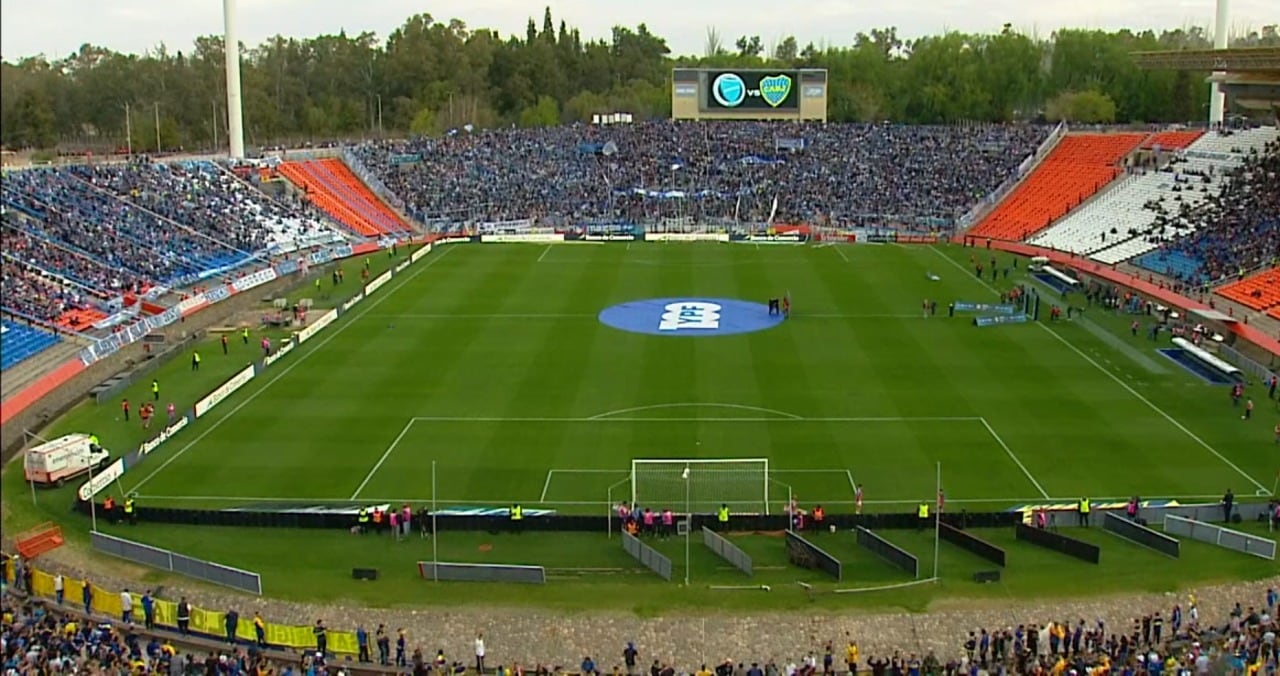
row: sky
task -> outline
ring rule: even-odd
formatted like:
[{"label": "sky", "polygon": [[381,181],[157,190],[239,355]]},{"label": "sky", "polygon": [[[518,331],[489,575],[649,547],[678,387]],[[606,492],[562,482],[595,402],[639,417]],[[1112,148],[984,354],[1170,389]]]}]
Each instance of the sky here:
[{"label": "sky", "polygon": [[[370,30],[383,39],[414,13],[426,12],[442,22],[457,17],[473,28],[494,28],[505,34],[522,34],[531,14],[540,26],[544,7],[550,3],[554,18],[580,28],[586,38],[607,37],[612,26],[646,23],[651,31],[665,38],[675,54],[702,53],[707,27],[715,26],[728,46],[740,35],[760,35],[766,47],[791,34],[802,44],[848,44],[857,32],[893,25],[907,38],[953,30],[969,32],[997,32],[1006,21],[1025,32],[1046,36],[1059,27],[1157,29],[1213,25],[1215,0],[925,0],[882,2],[851,0],[552,0],[239,0],[239,41],[254,47],[271,36],[308,37],[345,30],[351,35]],[[214,0],[5,0],[0,3],[0,52],[7,61],[38,54],[61,59],[87,42],[121,52],[141,53],[163,43],[172,51],[188,51],[197,36],[222,33],[222,1]],[[1275,0],[1231,0],[1229,25],[1234,33],[1280,22],[1280,7]]]}]

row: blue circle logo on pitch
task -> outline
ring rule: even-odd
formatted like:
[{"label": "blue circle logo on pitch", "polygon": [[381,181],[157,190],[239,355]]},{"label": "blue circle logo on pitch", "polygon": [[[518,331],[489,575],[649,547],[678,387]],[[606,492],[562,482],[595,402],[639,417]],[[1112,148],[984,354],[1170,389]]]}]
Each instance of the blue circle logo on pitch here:
[{"label": "blue circle logo on pitch", "polygon": [[783,321],[783,316],[776,314],[770,315],[768,305],[729,299],[707,298],[666,298],[635,301],[612,306],[602,311],[598,317],[603,324],[619,330],[652,335],[675,336],[720,336],[741,334],[772,328]]}]

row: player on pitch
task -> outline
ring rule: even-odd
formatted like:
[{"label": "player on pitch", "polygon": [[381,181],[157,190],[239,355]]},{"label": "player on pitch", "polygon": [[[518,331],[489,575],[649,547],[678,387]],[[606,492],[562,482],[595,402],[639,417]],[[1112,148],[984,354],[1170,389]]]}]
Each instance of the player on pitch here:
[{"label": "player on pitch", "polygon": [[784,294],[782,301],[782,315],[784,319],[788,319],[790,314],[791,306],[791,299],[789,291]]}]

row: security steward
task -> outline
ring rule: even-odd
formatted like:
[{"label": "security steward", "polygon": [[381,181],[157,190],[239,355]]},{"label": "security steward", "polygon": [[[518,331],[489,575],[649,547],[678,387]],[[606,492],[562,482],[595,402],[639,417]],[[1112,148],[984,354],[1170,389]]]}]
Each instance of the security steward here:
[{"label": "security steward", "polygon": [[116,505],[114,497],[108,494],[108,497],[104,500],[103,507],[108,523],[115,524],[117,521],[116,508],[115,510]]},{"label": "security steward", "polygon": [[379,507],[375,507],[372,516],[372,522],[374,531],[376,534],[380,534],[384,517],[383,511]]},{"label": "security steward", "polygon": [[134,497],[130,495],[125,498],[123,506],[124,517],[130,525],[137,525],[137,513],[135,507]]},{"label": "security steward", "polygon": [[815,532],[821,532],[825,527],[825,511],[822,505],[816,505],[812,511],[812,521]]},{"label": "security steward", "polygon": [[727,505],[722,503],[717,512],[717,519],[718,529],[724,533],[728,530],[730,511]]},{"label": "security steward", "polygon": [[524,518],[522,506],[518,503],[513,503],[509,510],[509,518],[512,532],[519,534],[523,531],[523,522]]},{"label": "security steward", "polygon": [[357,522],[359,533],[363,535],[367,532],[369,524],[369,512],[367,507],[360,507],[357,518]]},{"label": "security steward", "polygon": [[930,515],[929,504],[927,501],[922,501],[918,507],[917,511],[918,523],[918,529],[923,530],[928,524]]},{"label": "security steward", "polygon": [[1090,499],[1087,497],[1082,497],[1078,503],[1078,525],[1086,527],[1090,526],[1090,516],[1091,508]]}]

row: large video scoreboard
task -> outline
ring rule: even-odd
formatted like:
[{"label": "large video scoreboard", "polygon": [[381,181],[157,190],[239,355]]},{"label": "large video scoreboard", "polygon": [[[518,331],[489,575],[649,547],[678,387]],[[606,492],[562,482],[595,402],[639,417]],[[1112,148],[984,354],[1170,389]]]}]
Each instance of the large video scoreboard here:
[{"label": "large video scoreboard", "polygon": [[823,69],[739,70],[701,69],[674,69],[672,76],[672,117],[679,120],[722,119],[827,120],[827,71]]}]

